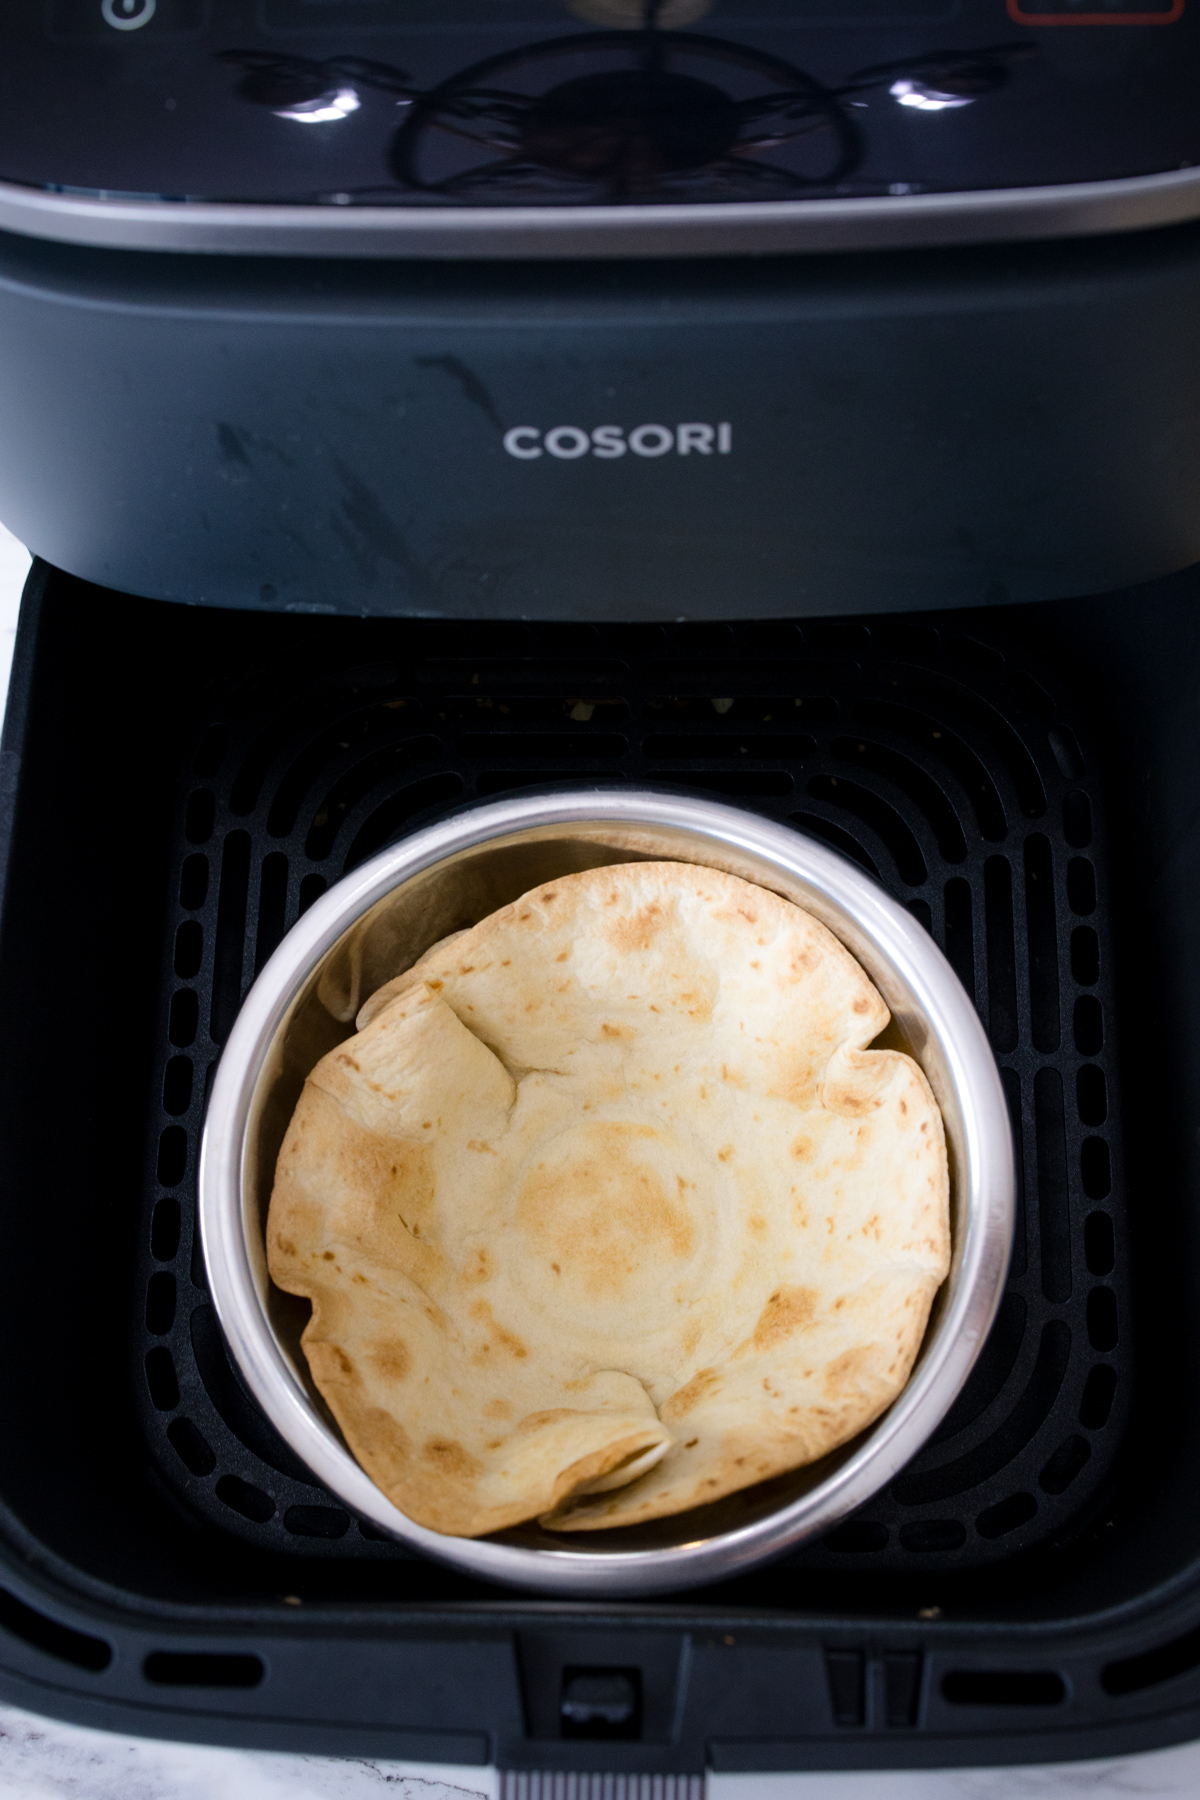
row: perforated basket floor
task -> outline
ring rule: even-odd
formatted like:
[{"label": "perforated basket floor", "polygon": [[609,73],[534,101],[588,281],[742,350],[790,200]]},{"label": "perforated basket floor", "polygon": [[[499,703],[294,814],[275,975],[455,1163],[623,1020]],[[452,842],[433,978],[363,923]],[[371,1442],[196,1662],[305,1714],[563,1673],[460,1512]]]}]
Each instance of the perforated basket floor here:
[{"label": "perforated basket floor", "polygon": [[1012,1267],[999,1318],[969,1382],[932,1442],[863,1512],[780,1567],[948,1571],[982,1566],[1034,1545],[1066,1540],[1091,1514],[1114,1462],[1130,1390],[1130,1347],[1103,808],[1086,726],[1054,675],[1010,635],[959,636],[927,623],[600,627],[317,622],[285,662],[257,653],[219,678],[180,783],[145,1199],[143,1310],[136,1323],[137,1389],[154,1458],[186,1507],[205,1522],[270,1549],[314,1558],[408,1558],[324,1494],[252,1404],[230,1364],[207,1292],[195,1232],[196,1159],[206,1091],[243,993],[297,916],[346,871],[448,806],[526,786],[597,781],[706,791],[793,825],[852,857],[911,909],[942,946],[978,1007],[1000,1064],[1017,1140],[1021,1196]]}]

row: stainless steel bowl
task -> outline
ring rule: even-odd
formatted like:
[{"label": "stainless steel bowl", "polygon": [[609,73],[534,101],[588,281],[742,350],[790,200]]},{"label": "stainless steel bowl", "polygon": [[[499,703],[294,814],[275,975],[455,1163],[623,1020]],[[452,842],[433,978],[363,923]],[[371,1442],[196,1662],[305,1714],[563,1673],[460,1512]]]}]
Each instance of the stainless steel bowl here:
[{"label": "stainless steel bowl", "polygon": [[[848,860],[795,831],[717,802],[655,793],[577,790],[519,797],[462,811],[385,851],[328,891],[289,933],[252,988],[231,1033],[214,1082],[200,1157],[200,1222],[211,1291],[225,1335],[249,1388],[275,1427],[325,1486],[355,1513],[436,1560],[487,1579],[559,1595],[620,1596],[663,1592],[733,1576],[830,1527],[886,1484],[929,1438],[962,1388],[994,1317],[1005,1278],[1014,1224],[1014,1166],[1010,1126],[998,1072],[974,1008],[942,954],[910,915]],[[273,1287],[266,1266],[264,1227],[277,1153],[305,1077],[322,1054],[350,1035],[360,1001],[449,931],[477,920],[541,882],[581,869],[649,857],[702,863],[740,875],[797,902],[823,921],[867,969],[893,1012],[889,1037],[918,1058],[941,1105],[950,1151],[954,1252],[913,1375],[897,1401],[870,1429],[822,1461],[702,1508],[645,1526],[564,1541],[532,1525],[477,1541],[448,1537],[420,1527],[393,1507],[353,1458],[309,1376],[299,1341],[309,1306]]]}]

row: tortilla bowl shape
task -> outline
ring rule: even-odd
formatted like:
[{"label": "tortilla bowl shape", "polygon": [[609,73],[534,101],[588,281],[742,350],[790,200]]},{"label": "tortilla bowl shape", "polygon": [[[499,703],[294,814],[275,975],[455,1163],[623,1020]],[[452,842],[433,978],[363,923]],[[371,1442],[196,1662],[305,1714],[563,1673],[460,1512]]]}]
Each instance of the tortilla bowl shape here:
[{"label": "tortilla bowl shape", "polygon": [[361,1467],[404,1515],[434,1532],[470,1539],[536,1519],[553,1533],[590,1532],[666,1518],[814,1461],[863,1432],[905,1387],[949,1260],[948,1172],[941,1117],[921,1068],[898,1049],[868,1049],[889,1022],[888,1008],[857,962],[824,925],[791,901],[730,873],[694,863],[631,860],[552,879],[440,943],[361,1007],[356,1035],[329,1051],[309,1074],[279,1153],[266,1233],[270,1272],[277,1285],[313,1304],[301,1343],[315,1382]]}]

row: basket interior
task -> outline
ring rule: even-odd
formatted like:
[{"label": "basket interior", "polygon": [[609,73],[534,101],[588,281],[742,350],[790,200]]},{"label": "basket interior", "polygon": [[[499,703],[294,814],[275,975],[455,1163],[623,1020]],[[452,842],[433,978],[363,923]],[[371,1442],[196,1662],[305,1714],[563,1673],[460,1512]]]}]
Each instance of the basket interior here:
[{"label": "basket interior", "polygon": [[[820,836],[871,871],[934,933],[975,999],[1004,1074],[1023,1172],[1015,1257],[999,1319],[969,1384],[931,1444],[863,1513],[737,1590],[770,1610],[896,1595],[953,1592],[967,1605],[1056,1609],[1055,1593],[1112,1557],[1116,1492],[1151,1494],[1121,1447],[1133,1397],[1131,1256],[1120,1129],[1127,1084],[1117,1055],[1114,935],[1120,915],[1107,841],[1106,762],[1120,772],[1108,714],[1073,697],[1079,670],[1048,635],[1069,615],[1044,608],[980,618],[732,627],[449,626],[197,613],[114,596],[53,575],[45,599],[28,731],[38,751],[22,785],[3,958],[9,1091],[4,1153],[31,1205],[5,1216],[11,1291],[2,1329],[30,1379],[8,1391],[3,1493],[57,1556],[120,1585],[258,1592],[310,1582],[323,1592],[448,1598],[475,1589],[363,1526],[319,1489],[250,1401],[229,1361],[206,1290],[194,1232],[194,1160],[208,1082],[242,994],[290,924],[328,884],[404,831],[460,800],[581,777],[714,793]],[[1192,1551],[1192,1526],[1137,1548],[1154,1565]],[[1135,911],[1122,943],[1148,947]],[[1124,815],[1129,834],[1154,822]]]}]

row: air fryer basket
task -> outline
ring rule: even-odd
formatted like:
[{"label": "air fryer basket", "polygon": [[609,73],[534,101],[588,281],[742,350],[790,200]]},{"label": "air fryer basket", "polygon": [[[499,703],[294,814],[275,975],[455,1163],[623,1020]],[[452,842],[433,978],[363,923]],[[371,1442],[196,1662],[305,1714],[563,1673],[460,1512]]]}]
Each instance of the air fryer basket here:
[{"label": "air fryer basket", "polygon": [[[106,593],[39,567],[24,608],[3,756],[11,823],[0,950],[1,1341],[15,1379],[0,1394],[0,1665],[5,1693],[46,1712],[187,1736],[550,1770],[649,1772],[998,1761],[1106,1753],[1200,1731],[1200,1526],[1194,1510],[1200,1299],[1189,1181],[1200,1080],[1189,1024],[1200,990],[1189,908],[1197,871],[1191,700],[1200,666],[1193,578],[1107,599],[930,619],[710,627],[460,626],[194,612]],[[671,1600],[564,1606],[473,1584],[375,1538],[310,1482],[258,1415],[227,1362],[194,1249],[194,1150],[210,1071],[247,984],[290,922],[343,869],[459,798],[580,777],[714,792],[823,836],[866,864],[933,932],[974,994],[1002,1068],[1024,1163],[1023,1222],[1006,1301],[978,1372],[936,1441],[855,1521],[765,1573]],[[578,1669],[624,1672],[635,1698],[626,1735],[580,1738],[562,1712],[565,1681]],[[1124,1117],[1136,1181],[1127,1194],[1119,1119]]]},{"label": "air fryer basket", "polygon": [[[146,1189],[143,1415],[164,1476],[215,1524],[300,1555],[384,1555],[375,1534],[315,1487],[259,1416],[255,1436],[221,1402],[235,1387],[194,1253],[197,1155],[207,1086],[241,996],[283,933],[317,892],[450,799],[481,798],[548,783],[675,787],[726,797],[831,842],[882,880],[931,932],[934,928],[987,1022],[1028,1171],[1004,1311],[982,1363],[931,1445],[868,1511],[798,1557],[832,1566],[978,1566],[1058,1535],[1103,1483],[1120,1436],[1130,1335],[1114,1244],[1124,1236],[1117,1119],[1108,1098],[1115,1058],[1102,796],[1078,745],[1085,728],[1058,709],[1035,657],[1012,670],[978,633],[843,624],[797,627],[413,627],[367,662],[356,633],[346,660],[313,648],[280,667],[240,726],[225,717],[242,672],[217,682],[177,799],[171,892],[177,897],[166,941],[151,1157],[158,1180]],[[167,1256],[162,1238],[179,1212],[181,1252]],[[191,1293],[176,1287],[185,1254]]]}]

